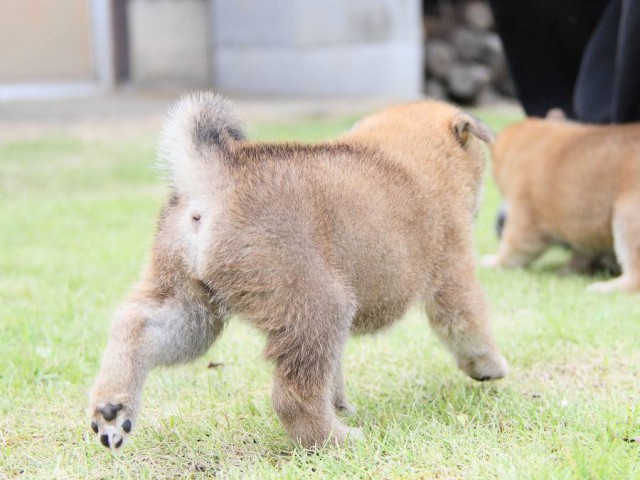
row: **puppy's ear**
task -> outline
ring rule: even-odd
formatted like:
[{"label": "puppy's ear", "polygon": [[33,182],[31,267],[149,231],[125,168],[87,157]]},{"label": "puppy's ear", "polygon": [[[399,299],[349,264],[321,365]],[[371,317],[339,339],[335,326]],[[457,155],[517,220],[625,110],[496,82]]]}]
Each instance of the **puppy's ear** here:
[{"label": "puppy's ear", "polygon": [[485,123],[473,116],[465,113],[460,112],[455,115],[451,123],[452,129],[457,141],[462,147],[466,147],[469,143],[472,135],[488,144],[494,143],[495,136],[491,129]]}]

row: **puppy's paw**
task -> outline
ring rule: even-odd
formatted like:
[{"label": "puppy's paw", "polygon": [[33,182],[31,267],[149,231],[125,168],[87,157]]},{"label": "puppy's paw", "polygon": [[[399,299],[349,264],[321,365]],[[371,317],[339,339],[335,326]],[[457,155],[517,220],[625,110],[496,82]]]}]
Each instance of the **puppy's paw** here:
[{"label": "puppy's paw", "polygon": [[498,268],[500,265],[497,254],[488,254],[490,255],[486,255],[482,256],[480,262],[481,266],[488,268]]},{"label": "puppy's paw", "polygon": [[315,450],[327,447],[343,446],[364,440],[364,435],[361,429],[346,426],[336,419],[331,428],[322,433],[318,432],[302,432],[302,435],[292,435],[298,444],[307,450]]},{"label": "puppy's paw", "polygon": [[480,357],[477,357],[459,366],[464,371],[473,379],[481,382],[490,380],[494,380],[502,378],[508,374],[509,370],[508,364],[505,358],[497,352]]},{"label": "puppy's paw", "polygon": [[587,291],[601,293],[612,293],[618,291],[636,292],[640,290],[640,282],[636,281],[631,277],[622,276],[611,280],[592,283],[587,287]]},{"label": "puppy's paw", "polygon": [[117,398],[111,400],[95,402],[90,410],[91,414],[91,428],[102,445],[114,451],[121,448],[134,426],[135,417],[133,413],[133,409],[129,407],[127,402]]},{"label": "puppy's paw", "polygon": [[365,440],[363,431],[359,428],[343,426],[334,433],[333,438],[334,443],[340,446],[357,443]]}]

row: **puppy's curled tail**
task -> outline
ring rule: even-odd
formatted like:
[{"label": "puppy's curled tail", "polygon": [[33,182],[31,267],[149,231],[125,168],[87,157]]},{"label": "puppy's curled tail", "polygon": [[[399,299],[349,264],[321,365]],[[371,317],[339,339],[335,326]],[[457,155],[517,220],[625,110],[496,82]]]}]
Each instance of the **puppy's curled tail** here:
[{"label": "puppy's curled tail", "polygon": [[244,140],[244,135],[230,102],[218,95],[211,92],[198,92],[183,95],[170,109],[164,128],[159,148],[160,167],[169,183],[177,193],[188,197],[197,196],[204,193],[212,193],[224,182],[223,163],[231,161],[232,151],[235,142]]}]

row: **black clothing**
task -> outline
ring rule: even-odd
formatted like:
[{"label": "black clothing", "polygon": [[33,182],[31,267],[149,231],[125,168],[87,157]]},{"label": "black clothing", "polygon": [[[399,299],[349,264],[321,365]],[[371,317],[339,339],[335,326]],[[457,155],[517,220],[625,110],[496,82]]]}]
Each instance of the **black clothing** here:
[{"label": "black clothing", "polygon": [[490,0],[519,97],[528,115],[543,117],[550,108],[561,107],[569,117],[588,123],[619,123],[640,121],[640,0]]}]

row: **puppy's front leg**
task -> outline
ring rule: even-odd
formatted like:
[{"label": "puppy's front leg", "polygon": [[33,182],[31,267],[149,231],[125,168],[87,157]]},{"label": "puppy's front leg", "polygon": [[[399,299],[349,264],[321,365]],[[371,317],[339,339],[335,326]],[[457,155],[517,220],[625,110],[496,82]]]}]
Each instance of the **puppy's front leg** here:
[{"label": "puppy's front leg", "polygon": [[426,306],[431,326],[446,346],[451,350],[459,367],[473,379],[481,381],[502,378],[508,373],[508,364],[495,345],[488,320],[487,307],[483,292],[475,277],[473,259],[461,259],[445,270],[445,277],[437,290],[431,298],[427,299]]},{"label": "puppy's front leg", "polygon": [[517,208],[512,208],[504,220],[504,224],[497,253],[483,256],[481,262],[484,267],[520,268],[526,267],[537,258],[548,248],[549,244],[540,235],[536,230],[535,223],[527,212]]},{"label": "puppy's front leg", "polygon": [[340,362],[334,375],[333,392],[333,405],[337,412],[346,415],[352,415],[356,413],[356,408],[349,403],[346,396],[346,392],[341,362]]},{"label": "puppy's front leg", "polygon": [[155,300],[140,299],[126,303],[117,313],[112,326],[110,338],[103,357],[101,369],[90,394],[90,405],[91,427],[105,447],[115,449],[120,448],[136,422],[143,384],[149,370],[158,365],[167,365],[190,360],[204,353],[222,328],[215,323],[220,319],[212,319],[209,312],[195,304],[187,305],[175,299]]}]

